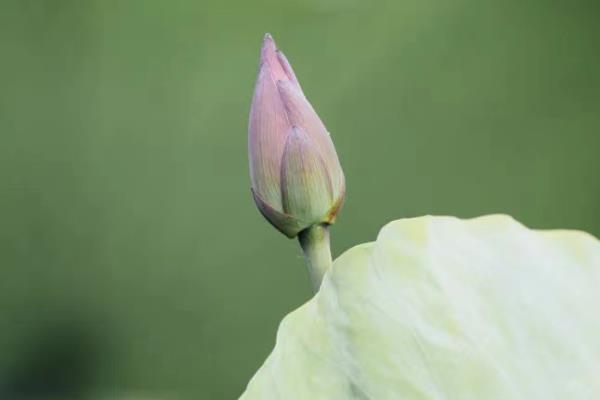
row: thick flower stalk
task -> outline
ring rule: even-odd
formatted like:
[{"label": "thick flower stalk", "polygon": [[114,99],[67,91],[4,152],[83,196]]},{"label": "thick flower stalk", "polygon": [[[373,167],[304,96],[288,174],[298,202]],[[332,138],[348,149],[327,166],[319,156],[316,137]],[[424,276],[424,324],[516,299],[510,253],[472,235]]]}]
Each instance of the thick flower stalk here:
[{"label": "thick flower stalk", "polygon": [[260,66],[253,97],[249,120],[248,145],[252,191],[254,199],[263,216],[276,228],[290,238],[298,237],[306,257],[313,284],[317,290],[323,275],[331,264],[328,226],[333,223],[344,199],[345,187],[344,176],[331,138],[324,125],[306,98],[291,66],[282,52],[278,50],[272,37],[268,33],[264,39],[260,57]]}]

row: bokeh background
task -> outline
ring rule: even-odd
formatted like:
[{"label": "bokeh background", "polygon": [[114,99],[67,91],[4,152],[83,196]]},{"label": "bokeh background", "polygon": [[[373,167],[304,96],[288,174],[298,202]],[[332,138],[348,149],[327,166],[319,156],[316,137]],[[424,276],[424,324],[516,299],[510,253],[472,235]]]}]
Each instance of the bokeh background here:
[{"label": "bokeh background", "polygon": [[1,0],[0,5],[0,399],[70,398],[171,400],[236,398],[273,347],[278,321],[312,295],[298,244],[281,236],[260,217],[250,196],[246,149],[246,125],[262,35],[269,30],[293,64],[307,94],[332,133],[347,177],[347,202],[332,232],[334,254],[376,237],[379,228],[392,219],[428,214],[448,214],[467,217],[496,212],[509,213],[533,228],[579,228],[600,236],[600,93],[598,1],[489,0],[299,0],[285,1],[263,0]]}]

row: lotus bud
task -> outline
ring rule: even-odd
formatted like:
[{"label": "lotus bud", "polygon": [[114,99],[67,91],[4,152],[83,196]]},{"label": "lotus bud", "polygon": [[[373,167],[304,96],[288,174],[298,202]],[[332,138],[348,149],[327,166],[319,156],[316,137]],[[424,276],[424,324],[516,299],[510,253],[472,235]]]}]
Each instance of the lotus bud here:
[{"label": "lotus bud", "polygon": [[345,187],[344,176],[330,135],[304,94],[293,70],[283,53],[278,50],[272,37],[268,33],[264,39],[260,57],[260,66],[254,92],[249,121],[249,141],[248,145],[252,193],[259,210],[270,223],[291,239],[310,226],[332,224],[344,200]]}]

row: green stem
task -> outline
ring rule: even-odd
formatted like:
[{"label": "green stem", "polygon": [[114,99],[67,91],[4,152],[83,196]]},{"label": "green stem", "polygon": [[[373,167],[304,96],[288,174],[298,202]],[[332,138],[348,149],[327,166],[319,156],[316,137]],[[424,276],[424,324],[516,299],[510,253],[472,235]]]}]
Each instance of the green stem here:
[{"label": "green stem", "polygon": [[332,267],[332,260],[330,248],[330,241],[328,225],[322,224],[314,225],[306,229],[299,233],[299,241],[305,256],[310,277],[314,291],[318,291],[324,275]]}]

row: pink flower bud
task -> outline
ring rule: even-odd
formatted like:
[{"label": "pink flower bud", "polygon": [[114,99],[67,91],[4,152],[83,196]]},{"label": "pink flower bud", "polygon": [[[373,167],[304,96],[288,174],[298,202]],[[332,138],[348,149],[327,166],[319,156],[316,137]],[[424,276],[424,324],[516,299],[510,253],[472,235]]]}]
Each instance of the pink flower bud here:
[{"label": "pink flower bud", "polygon": [[278,50],[272,37],[268,33],[264,38],[260,59],[260,67],[255,87],[249,119],[249,141],[248,145],[252,191],[257,207],[270,223],[290,238],[295,236],[301,231],[315,224],[332,224],[343,202],[345,190],[344,176],[332,141],[325,127],[305,96],[291,66],[285,56]]}]

